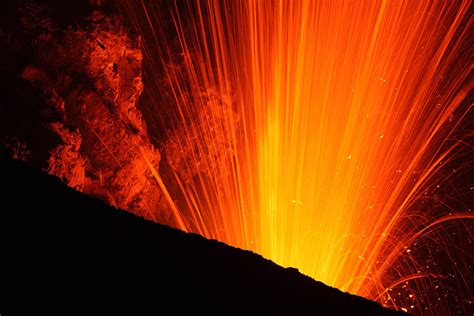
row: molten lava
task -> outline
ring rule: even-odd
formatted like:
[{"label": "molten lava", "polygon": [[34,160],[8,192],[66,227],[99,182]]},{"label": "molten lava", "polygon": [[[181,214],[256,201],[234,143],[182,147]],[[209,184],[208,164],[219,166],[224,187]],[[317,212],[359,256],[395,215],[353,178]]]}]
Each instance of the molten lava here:
[{"label": "molten lava", "polygon": [[[469,31],[472,26],[469,1],[368,1],[247,1],[174,3],[170,6],[156,7],[143,0],[139,9],[125,1],[124,6],[135,24],[149,41],[145,54],[152,73],[148,81],[157,83],[148,96],[159,112],[164,101],[175,106],[174,114],[157,114],[169,132],[164,148],[179,191],[170,200],[180,211],[180,228],[257,252],[284,266],[293,266],[316,279],[350,292],[376,299],[395,307],[414,310],[414,296],[394,297],[391,290],[412,280],[438,278],[436,269],[420,272],[420,258],[409,252],[418,244],[444,238],[439,226],[448,221],[463,219],[472,223],[473,215],[465,208],[455,209],[456,216],[420,206],[419,201],[434,190],[444,166],[459,153],[463,140],[455,135],[472,114],[468,97],[473,88],[469,50]],[[412,292],[423,292],[434,283],[429,281],[409,286]],[[460,282],[461,291],[472,298],[472,292]]]}]

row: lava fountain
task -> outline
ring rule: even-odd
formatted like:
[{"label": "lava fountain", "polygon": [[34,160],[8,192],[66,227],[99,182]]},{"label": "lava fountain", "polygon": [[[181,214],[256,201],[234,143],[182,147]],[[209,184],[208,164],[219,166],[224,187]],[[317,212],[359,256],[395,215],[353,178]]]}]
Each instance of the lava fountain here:
[{"label": "lava fountain", "polygon": [[[197,1],[162,3],[142,0],[139,4],[122,0],[123,8],[143,36],[149,110],[156,126],[168,133],[163,145],[173,178],[163,179],[155,173],[175,212],[174,225],[235,246],[254,251],[284,266],[294,266],[309,276],[346,291],[378,300],[386,305],[421,313],[450,313],[448,299],[435,303],[442,296],[434,290],[437,280],[444,277],[436,265],[424,269],[426,261],[442,262],[442,258],[426,250],[433,245],[449,254],[449,246],[440,245],[450,232],[445,226],[456,221],[458,227],[472,228],[473,215],[467,204],[453,203],[448,210],[435,203],[420,203],[427,200],[443,201],[443,196],[435,195],[436,187],[451,181],[445,167],[460,157],[465,170],[473,160],[462,153],[473,149],[467,145],[472,114],[472,70],[470,42],[472,36],[471,1]],[[471,272],[459,263],[456,285],[464,311],[472,308]],[[473,262],[467,250],[462,260]],[[472,232],[466,238],[472,242]]]}]

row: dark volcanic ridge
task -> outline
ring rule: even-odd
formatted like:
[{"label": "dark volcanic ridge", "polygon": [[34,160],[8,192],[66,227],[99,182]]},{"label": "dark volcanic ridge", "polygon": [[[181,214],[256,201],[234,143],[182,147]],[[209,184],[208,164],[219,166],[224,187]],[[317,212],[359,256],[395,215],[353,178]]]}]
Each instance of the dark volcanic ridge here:
[{"label": "dark volcanic ridge", "polygon": [[110,206],[98,199],[81,193],[66,186],[58,178],[40,173],[19,162],[0,156],[0,170],[2,177],[1,246],[2,256],[1,289],[3,293],[0,312],[6,315],[99,315],[124,314],[137,315],[154,314],[213,313],[232,314],[236,313],[253,314],[260,312],[265,314],[362,315],[402,315],[403,313],[385,309],[379,304],[354,295],[347,294],[316,281],[291,268],[285,269],[253,253],[228,246],[222,243],[155,223]]}]

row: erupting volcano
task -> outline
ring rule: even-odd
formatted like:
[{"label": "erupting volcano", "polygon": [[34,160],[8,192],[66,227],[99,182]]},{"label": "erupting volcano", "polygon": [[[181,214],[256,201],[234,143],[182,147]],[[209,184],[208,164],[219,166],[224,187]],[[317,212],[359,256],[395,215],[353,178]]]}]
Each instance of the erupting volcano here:
[{"label": "erupting volcano", "polygon": [[[421,315],[471,314],[474,310],[473,241],[473,149],[472,1],[399,1],[249,0],[197,1],[120,0],[112,4],[105,1],[92,1],[96,11],[79,19],[83,24],[62,29],[46,10],[32,4],[21,7],[21,22],[36,54],[16,70],[18,80],[34,89],[49,110],[36,110],[56,142],[42,157],[34,158],[38,141],[15,128],[2,129],[3,145],[19,159],[43,161],[42,168],[59,177],[70,186],[153,221],[258,253],[284,267],[295,267],[304,274],[333,287],[380,302],[384,306]],[[13,54],[20,50],[7,30],[0,33]],[[15,110],[4,110],[4,119],[11,121]]]}]

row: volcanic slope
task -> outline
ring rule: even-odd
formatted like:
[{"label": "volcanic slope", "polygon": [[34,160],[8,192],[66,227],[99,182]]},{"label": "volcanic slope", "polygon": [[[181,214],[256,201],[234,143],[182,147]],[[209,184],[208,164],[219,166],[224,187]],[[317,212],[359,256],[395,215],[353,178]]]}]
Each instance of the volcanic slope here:
[{"label": "volcanic slope", "polygon": [[251,315],[257,313],[299,315],[404,315],[384,308],[380,304],[334,289],[301,274],[294,268],[283,268],[253,253],[234,248],[213,240],[208,240],[198,235],[186,233],[148,221],[124,211],[118,210],[97,199],[78,192],[66,186],[57,178],[35,171],[21,162],[11,160],[0,154],[0,171],[2,183],[0,221],[2,264],[0,276],[0,314],[5,315],[108,315],[117,314],[140,315],[221,313]]}]

